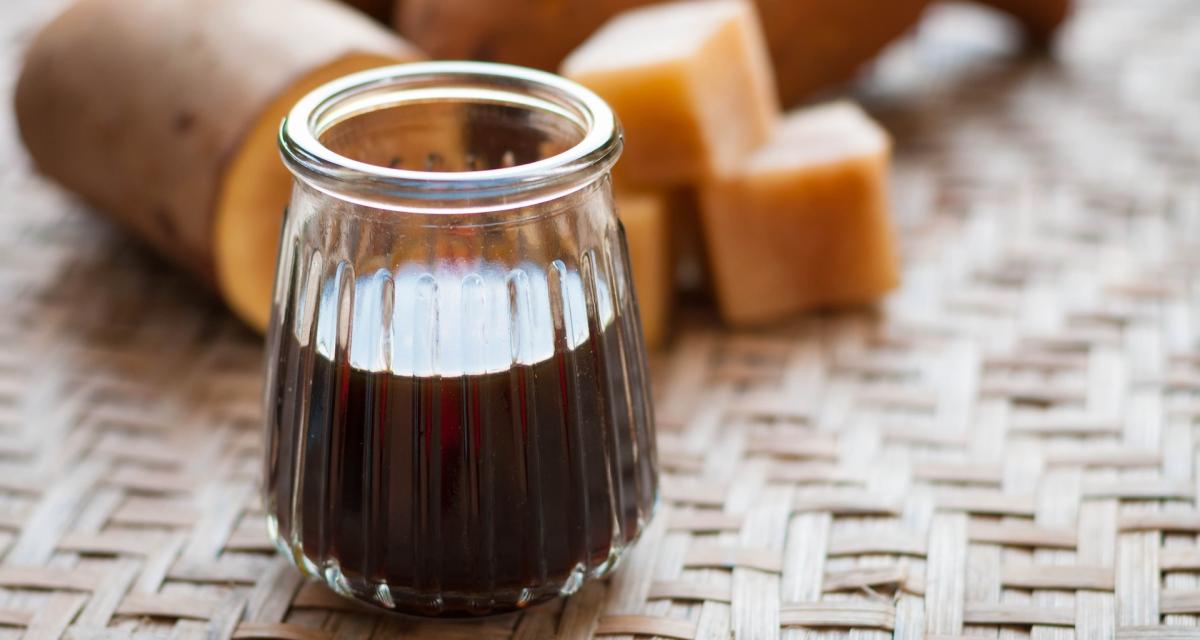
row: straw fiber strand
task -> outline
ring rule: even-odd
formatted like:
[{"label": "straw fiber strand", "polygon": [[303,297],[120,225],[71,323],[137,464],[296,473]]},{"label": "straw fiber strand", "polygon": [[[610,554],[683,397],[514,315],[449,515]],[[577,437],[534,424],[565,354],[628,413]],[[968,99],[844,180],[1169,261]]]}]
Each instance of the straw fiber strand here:
[{"label": "straw fiber strand", "polygon": [[[261,345],[204,294],[35,172],[19,147],[8,110],[0,110],[0,592],[0,638],[551,638],[963,638],[1200,638],[1200,220],[1200,5],[1193,0],[1083,1],[1052,60],[1015,60],[977,15],[946,7],[930,16],[916,37],[891,49],[862,85],[860,97],[896,136],[894,202],[904,254],[904,286],[877,309],[816,314],[759,333],[725,333],[700,312],[688,312],[673,347],[653,359],[664,492],[658,515],[614,578],[530,611],[483,620],[431,622],[368,613],[302,577],[271,549],[259,496]],[[0,8],[0,77],[7,100],[27,38],[63,1],[6,0]]]}]

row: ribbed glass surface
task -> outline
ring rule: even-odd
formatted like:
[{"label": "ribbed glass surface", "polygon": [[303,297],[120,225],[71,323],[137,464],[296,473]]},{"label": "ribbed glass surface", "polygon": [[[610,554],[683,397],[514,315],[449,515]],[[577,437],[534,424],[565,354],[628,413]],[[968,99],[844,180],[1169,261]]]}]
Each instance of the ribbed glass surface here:
[{"label": "ribbed glass surface", "polygon": [[651,515],[656,495],[655,454],[643,349],[623,238],[605,178],[531,215],[508,216],[508,223],[468,217],[461,221],[340,205],[318,191],[298,185],[284,232],[269,362],[267,496],[271,533],[280,547],[305,572],[322,578],[340,592],[387,608],[432,615],[467,615],[507,610],[575,590],[586,577],[605,574]]}]

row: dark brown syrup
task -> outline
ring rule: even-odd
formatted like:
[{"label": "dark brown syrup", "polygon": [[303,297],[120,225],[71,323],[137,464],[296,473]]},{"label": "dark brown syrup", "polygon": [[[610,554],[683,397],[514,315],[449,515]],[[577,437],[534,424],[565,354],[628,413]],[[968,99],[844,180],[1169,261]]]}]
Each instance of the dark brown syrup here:
[{"label": "dark brown syrup", "polygon": [[584,339],[571,347],[557,326],[551,354],[539,361],[481,373],[417,375],[358,367],[339,349],[333,358],[286,331],[279,345],[267,485],[273,535],[298,564],[347,593],[392,610],[427,615],[479,615],[515,609],[576,589],[584,576],[604,574],[651,513],[656,495],[653,438],[641,343],[630,294],[605,326],[590,314]]}]

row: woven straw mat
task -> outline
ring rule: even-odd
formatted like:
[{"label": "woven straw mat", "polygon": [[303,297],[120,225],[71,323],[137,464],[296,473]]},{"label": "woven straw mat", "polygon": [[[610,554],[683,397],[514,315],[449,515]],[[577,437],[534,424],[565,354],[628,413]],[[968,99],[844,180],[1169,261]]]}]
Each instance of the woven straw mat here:
[{"label": "woven straw mat", "polygon": [[[551,638],[656,636],[676,639],[854,637],[1200,638],[1200,449],[1200,1],[1090,0],[1062,35],[1055,60],[1017,58],[987,22],[961,8],[939,10],[877,65],[858,95],[897,137],[894,204],[905,256],[904,286],[877,310],[810,316],[768,332],[728,334],[701,312],[654,363],[664,494],[660,513],[613,579],[522,614],[458,623],[424,622],[360,612],[289,568],[268,543],[259,495],[261,343],[197,289],[69,195],[35,175],[19,144],[9,108],[0,111],[0,637],[69,638]],[[0,76],[7,105],[24,43],[63,0],[5,0],[0,8]]]}]

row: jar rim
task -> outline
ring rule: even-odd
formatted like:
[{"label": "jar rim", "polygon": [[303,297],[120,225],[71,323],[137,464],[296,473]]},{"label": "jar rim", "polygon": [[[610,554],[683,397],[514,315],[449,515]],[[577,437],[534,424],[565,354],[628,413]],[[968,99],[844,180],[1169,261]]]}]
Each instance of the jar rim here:
[{"label": "jar rim", "polygon": [[[370,207],[432,213],[490,211],[515,208],[550,200],[580,189],[607,172],[620,154],[622,143],[621,126],[609,105],[593,92],[579,84],[555,74],[507,64],[459,61],[402,63],[354,73],[321,85],[297,102],[284,119],[279,132],[279,146],[285,163],[296,178],[334,197]],[[505,95],[523,107],[522,96],[554,105],[553,114],[570,120],[584,132],[580,141],[557,154],[528,163],[474,171],[421,171],[376,165],[340,155],[321,142],[321,135],[340,122],[373,110],[402,105],[409,98],[431,90],[445,100],[471,101]]]}]

